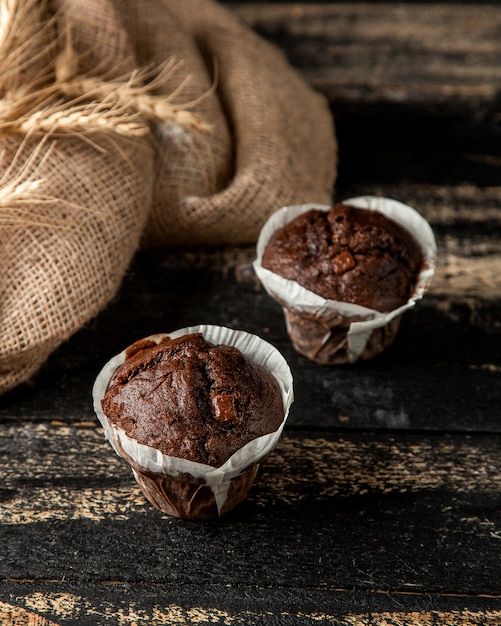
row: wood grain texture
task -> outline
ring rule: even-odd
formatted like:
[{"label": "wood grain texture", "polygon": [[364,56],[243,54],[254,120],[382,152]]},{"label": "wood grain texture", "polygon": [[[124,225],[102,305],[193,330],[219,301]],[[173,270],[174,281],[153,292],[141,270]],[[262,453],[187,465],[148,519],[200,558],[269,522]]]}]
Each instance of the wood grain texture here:
[{"label": "wood grain texture", "polygon": [[501,19],[501,7],[495,3],[397,3],[393,2],[271,3],[237,2],[227,4],[242,20],[284,51],[291,63],[312,86],[326,95],[335,116],[339,146],[338,186],[366,180],[384,182],[399,177],[437,184],[475,182],[485,185],[498,185],[501,161],[500,126],[501,107],[499,97],[501,44],[497,35]]},{"label": "wood grain texture", "polygon": [[501,523],[497,501],[501,471],[498,439],[486,435],[473,437],[352,434],[289,432],[264,464],[247,500],[230,514],[215,523],[187,523],[161,514],[144,500],[126,464],[114,454],[98,428],[87,426],[68,426],[57,424],[2,426],[2,501],[0,535],[4,548],[0,562],[1,580],[64,580],[69,582],[182,584],[195,585],[210,572],[211,585],[258,586],[270,588],[331,588],[466,595],[501,594],[498,570],[501,554]]},{"label": "wood grain texture", "polygon": [[[149,589],[139,585],[104,585],[96,588],[85,584],[77,586],[66,583],[29,583],[9,582],[0,587],[0,592],[10,600],[3,603],[5,614],[9,611],[14,623],[33,626],[72,625],[92,625],[110,623],[125,626],[148,624],[159,626],[214,624],[222,626],[257,626],[265,623],[275,625],[290,624],[294,625],[335,624],[346,626],[421,626],[431,624],[445,624],[452,626],[493,626],[499,624],[499,611],[484,607],[486,600],[470,598],[471,608],[461,607],[465,599],[433,596],[423,597],[383,593],[357,594],[357,611],[346,611],[346,604],[351,594],[345,590],[310,591],[294,590],[282,590],[271,596],[261,588],[241,589],[228,587],[216,588],[217,594],[209,592],[205,586],[169,588],[153,585]],[[20,621],[28,615],[32,621]]]},{"label": "wood grain texture", "polygon": [[[269,492],[264,496],[255,493],[252,501],[258,506],[268,505],[301,508],[305,499],[323,501],[331,498],[364,495],[370,491],[388,494],[451,488],[453,492],[494,491],[501,478],[498,440],[487,436],[454,440],[449,437],[424,438],[365,435],[359,439],[352,436],[310,437],[293,429],[267,461],[265,472]],[[103,437],[101,429],[90,423],[70,426],[55,422],[51,424],[26,424],[23,428],[13,425],[1,428],[2,475],[4,479],[1,491],[3,507],[0,516],[1,524],[27,524],[49,520],[89,519],[99,521],[110,516],[125,519],[148,507],[135,483],[129,480],[128,466],[116,456]],[[487,530],[496,531],[486,523]],[[31,489],[26,493],[24,488],[29,485]]]},{"label": "wood grain texture", "polygon": [[414,4],[410,3],[272,3],[237,2],[227,5],[250,26],[285,49],[291,63],[302,71],[310,83],[328,96],[331,101],[409,103],[415,105],[427,100],[437,105],[456,104],[459,100],[472,106],[494,101],[501,79],[499,29],[501,25],[501,7],[484,3],[452,7],[441,3]]}]

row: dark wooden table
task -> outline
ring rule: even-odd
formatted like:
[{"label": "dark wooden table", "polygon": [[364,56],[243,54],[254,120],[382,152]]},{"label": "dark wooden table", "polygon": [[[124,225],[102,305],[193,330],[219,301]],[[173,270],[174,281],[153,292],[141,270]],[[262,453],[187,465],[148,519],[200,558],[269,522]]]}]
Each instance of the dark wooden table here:
[{"label": "dark wooden table", "polygon": [[[430,293],[405,317],[395,344],[372,362],[346,367],[320,367],[296,354],[289,344],[280,308],[261,289],[252,270],[253,248],[176,253],[141,252],[135,259],[115,301],[52,356],[33,381],[0,398],[0,624],[169,624],[256,625],[260,624],[501,625],[501,110],[501,6],[491,3],[319,3],[241,2],[227,4],[258,32],[284,49],[290,60],[311,84],[328,96],[336,118],[341,165],[335,193],[337,199],[367,193],[387,195],[415,206],[432,224],[439,246],[438,268]],[[201,322],[220,324],[255,332],[279,347],[294,372],[296,397],[285,433],[275,452],[264,463],[247,500],[221,520],[207,523],[185,522],[162,515],[144,500],[126,464],[113,454],[94,418],[90,396],[93,379],[105,361],[137,337]]]}]

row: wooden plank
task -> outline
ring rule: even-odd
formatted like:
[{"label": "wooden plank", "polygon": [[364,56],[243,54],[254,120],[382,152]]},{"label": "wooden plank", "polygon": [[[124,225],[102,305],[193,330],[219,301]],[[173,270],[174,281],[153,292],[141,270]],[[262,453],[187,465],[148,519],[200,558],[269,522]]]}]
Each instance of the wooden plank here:
[{"label": "wooden plank", "polygon": [[363,102],[411,103],[432,102],[437,105],[456,107],[459,102],[470,108],[492,102],[497,97],[497,86],[501,79],[499,29],[501,25],[501,8],[495,4],[479,3],[452,6],[442,3],[360,3],[346,2],[316,3],[239,2],[227,4],[244,22],[285,50],[292,64],[299,68],[314,86],[328,95],[330,100],[357,104]]},{"label": "wooden plank", "polygon": [[389,593],[353,594],[345,590],[280,590],[271,596],[259,587],[251,589],[234,588],[230,585],[209,590],[203,585],[196,586],[168,587],[157,585],[77,585],[54,581],[53,583],[11,582],[0,584],[0,595],[8,600],[0,603],[0,615],[10,616],[11,621],[1,622],[29,626],[76,625],[112,623],[128,626],[146,623],[153,626],[216,624],[223,626],[257,626],[263,624],[282,624],[304,626],[329,623],[345,626],[422,626],[433,623],[446,624],[450,626],[498,626],[501,614],[491,599],[406,595],[398,595]]},{"label": "wooden plank", "polygon": [[231,584],[234,588],[301,589],[344,589],[348,590],[500,596],[499,566],[501,551],[498,487],[501,476],[499,436],[430,436],[317,432],[289,429],[274,454],[266,460],[247,500],[225,518],[211,523],[186,522],[162,515],[144,500],[127,466],[113,452],[97,427],[50,424],[0,425],[2,487],[0,579],[134,584],[143,581],[165,585],[198,585],[202,579],[211,586]]},{"label": "wooden plank", "polygon": [[487,185],[498,185],[501,160],[499,120],[500,112],[498,93],[501,76],[501,44],[497,35],[501,21],[501,8],[498,4],[360,2],[304,3],[281,3],[239,2],[227,4],[245,23],[283,50],[291,63],[313,87],[326,95],[335,114],[340,157],[338,183],[343,185],[362,180],[385,182],[402,176],[406,179],[439,184],[469,181]]},{"label": "wooden plank", "polygon": [[[95,375],[107,359],[142,334],[178,328],[190,323],[205,321],[238,327],[264,336],[281,350],[293,369],[297,396],[290,415],[290,424],[324,426],[335,428],[384,428],[459,431],[467,430],[499,432],[500,426],[494,407],[499,405],[501,392],[498,385],[500,366],[499,331],[489,325],[499,318],[499,304],[466,299],[425,301],[404,319],[395,344],[385,353],[370,363],[344,368],[323,368],[294,353],[286,334],[281,311],[263,294],[228,285],[227,296],[221,295],[216,309],[206,307],[202,318],[196,308],[185,310],[165,302],[166,294],[151,298],[153,315],[138,312],[137,317],[121,319],[122,305],[131,303],[127,296],[99,317],[99,326],[87,327],[53,355],[32,384],[22,386],[2,398],[0,413],[3,419],[18,422],[23,419],[66,420],[93,419],[90,392]],[[239,294],[238,307],[228,294]],[[184,267],[180,277],[190,277],[191,273]],[[212,278],[202,271],[199,281]],[[115,329],[111,337],[106,331],[110,328]]]}]

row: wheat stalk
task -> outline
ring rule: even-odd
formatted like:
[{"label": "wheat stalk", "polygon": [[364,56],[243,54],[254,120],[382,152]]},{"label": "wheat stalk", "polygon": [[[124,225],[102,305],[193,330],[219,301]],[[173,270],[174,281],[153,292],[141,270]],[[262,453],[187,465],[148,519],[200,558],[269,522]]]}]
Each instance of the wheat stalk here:
[{"label": "wheat stalk", "polygon": [[[49,37],[55,32],[56,17],[44,18],[45,3],[38,0],[0,0],[0,92],[4,94],[0,101],[0,131],[7,133],[63,133],[88,134],[105,131],[132,137],[144,135],[148,131],[147,122],[169,121],[183,126],[205,131],[210,130],[210,125],[189,110],[214,91],[217,79],[209,91],[200,98],[181,104],[175,104],[175,100],[184,90],[190,79],[189,74],[169,96],[153,94],[183,65],[172,58],[158,69],[149,67],[135,70],[128,75],[117,78],[97,74],[83,75],[78,73],[78,58],[73,46],[71,28],[64,16],[58,16],[59,37]],[[34,76],[30,76],[29,65],[40,59],[46,56],[45,71]],[[19,84],[20,76],[24,76],[24,83]],[[59,45],[58,55],[53,53]]]},{"label": "wheat stalk", "polygon": [[[48,140],[44,137],[21,166],[20,162],[24,155],[28,139],[25,138],[19,147],[11,161],[9,166],[0,178],[0,226],[21,226],[68,227],[72,222],[66,218],[72,214],[84,212],[99,215],[103,215],[102,211],[73,203],[43,192],[44,181],[40,176],[40,172],[51,156],[56,146],[55,140],[46,148]],[[65,215],[61,218],[54,214],[54,209],[58,209]],[[36,211],[40,209],[41,215],[37,218]],[[48,206],[51,210],[47,211]]]},{"label": "wheat stalk", "polygon": [[189,111],[203,99],[211,95],[216,87],[217,79],[209,90],[200,98],[181,104],[175,104],[174,100],[188,84],[191,79],[189,74],[170,95],[157,95],[151,92],[157,89],[182,67],[183,63],[172,58],[167,61],[157,70],[150,68],[143,68],[134,70],[127,76],[116,79],[108,80],[93,75],[83,76],[72,76],[65,72],[67,79],[56,83],[57,88],[65,95],[76,98],[80,97],[84,94],[88,97],[107,100],[115,103],[117,107],[130,108],[143,115],[150,121],[169,121],[200,130],[210,130],[211,126],[197,115]]},{"label": "wheat stalk", "polygon": [[53,71],[52,62],[57,42],[54,37],[56,22],[56,18],[43,18],[46,11],[46,2],[35,0],[0,0],[0,93],[4,95],[17,90],[23,85],[31,91],[37,88],[47,81]]},{"label": "wheat stalk", "polygon": [[13,26],[16,15],[19,15],[19,4],[18,0],[4,0],[0,5],[0,50],[4,49],[8,46],[9,34],[13,32]]},{"label": "wheat stalk", "polygon": [[191,80],[189,74],[169,96],[151,94],[183,65],[171,58],[153,75],[155,69],[149,68],[136,69],[126,76],[116,79],[108,79],[97,76],[75,74],[78,64],[71,42],[70,30],[66,27],[65,46],[54,61],[54,81],[42,87],[33,89],[33,85],[20,86],[0,100],[0,131],[11,133],[64,133],[87,134],[102,131],[109,131],[126,136],[142,136],[148,132],[147,121],[167,121],[202,131],[210,130],[211,126],[188,109],[197,105],[201,99],[210,95],[215,88],[216,81],[208,92],[199,98],[183,104],[176,104],[172,102]]}]

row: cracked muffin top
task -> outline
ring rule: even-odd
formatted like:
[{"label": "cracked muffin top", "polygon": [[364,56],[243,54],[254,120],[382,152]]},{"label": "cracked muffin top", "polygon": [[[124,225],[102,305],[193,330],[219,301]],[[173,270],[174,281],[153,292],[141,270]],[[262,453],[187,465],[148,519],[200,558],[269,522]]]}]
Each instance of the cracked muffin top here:
[{"label": "cracked muffin top", "polygon": [[164,454],[217,467],[221,465],[235,452],[254,438],[276,431],[284,417],[284,408],[279,386],[274,376],[264,367],[255,363],[236,348],[228,345],[214,345],[206,341],[200,332],[173,339],[166,337],[159,343],[149,340],[140,340],[127,349],[125,361],[113,374],[102,402],[103,411],[112,423],[124,430],[127,435],[142,444],[158,449]]},{"label": "cracked muffin top", "polygon": [[338,204],[327,211],[313,209],[300,215],[275,233],[270,240],[263,255],[262,266],[287,279],[295,281],[304,287],[327,299],[358,304],[382,312],[391,311],[406,303],[411,296],[423,263],[423,255],[415,239],[400,225],[379,212]]}]

